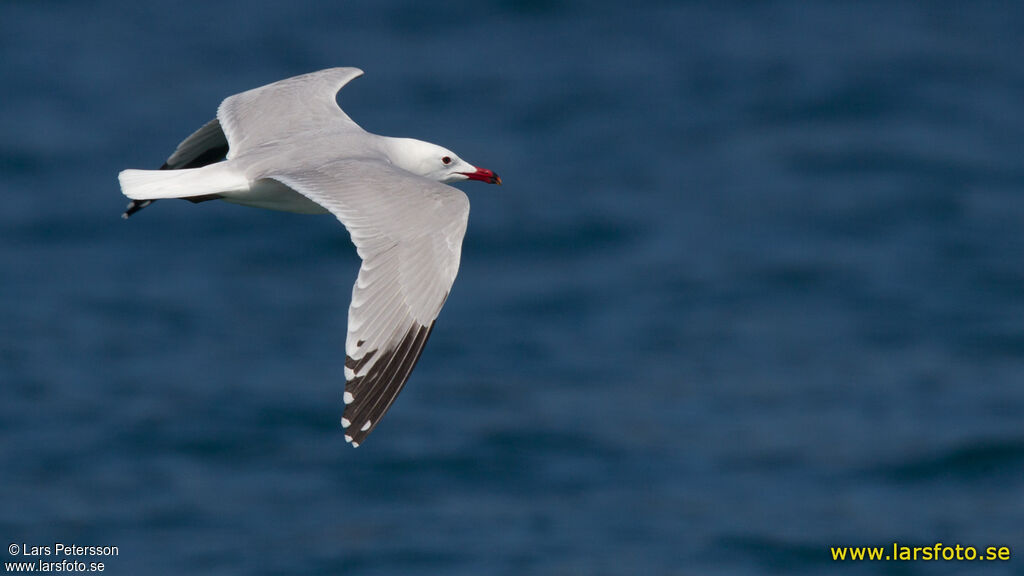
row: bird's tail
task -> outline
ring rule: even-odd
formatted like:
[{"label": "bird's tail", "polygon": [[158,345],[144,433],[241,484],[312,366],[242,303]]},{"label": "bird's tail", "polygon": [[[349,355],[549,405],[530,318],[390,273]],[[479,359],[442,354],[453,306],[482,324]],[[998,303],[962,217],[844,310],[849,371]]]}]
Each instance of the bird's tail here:
[{"label": "bird's tail", "polygon": [[198,168],[171,170],[124,170],[118,175],[122,193],[132,200],[123,216],[126,218],[157,199],[174,198],[216,197],[222,194],[248,190],[250,185],[247,178],[226,164],[218,163]]}]

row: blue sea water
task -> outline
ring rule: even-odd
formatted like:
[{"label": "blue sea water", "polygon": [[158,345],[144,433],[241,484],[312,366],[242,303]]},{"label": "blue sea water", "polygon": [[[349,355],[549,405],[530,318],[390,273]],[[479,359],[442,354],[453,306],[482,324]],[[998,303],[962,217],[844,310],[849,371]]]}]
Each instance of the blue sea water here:
[{"label": "blue sea water", "polygon": [[[543,1],[318,3],[8,2],[0,4],[0,514],[1,544],[118,546],[119,556],[98,558],[112,574],[1024,574],[1024,59],[1024,8],[1013,2],[617,2]],[[160,202],[124,222],[116,175],[120,169],[155,167],[230,94],[293,75],[345,64],[367,71],[339,95],[346,112],[371,132],[433,140],[502,175],[505,186],[464,185],[473,207],[458,280],[408,387],[362,448],[348,448],[340,428],[345,313],[359,259],[334,219],[268,212],[215,203]],[[832,562],[830,546],[889,546],[1010,546],[1009,562]]]}]

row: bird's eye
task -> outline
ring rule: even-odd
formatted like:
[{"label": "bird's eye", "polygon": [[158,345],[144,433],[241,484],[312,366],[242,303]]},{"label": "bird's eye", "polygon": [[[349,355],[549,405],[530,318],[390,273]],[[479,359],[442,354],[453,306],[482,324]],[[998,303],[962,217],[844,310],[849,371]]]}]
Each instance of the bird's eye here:
[{"label": "bird's eye", "polygon": [[451,157],[447,156],[444,156],[441,160],[443,164],[447,165],[451,163],[452,161]]}]

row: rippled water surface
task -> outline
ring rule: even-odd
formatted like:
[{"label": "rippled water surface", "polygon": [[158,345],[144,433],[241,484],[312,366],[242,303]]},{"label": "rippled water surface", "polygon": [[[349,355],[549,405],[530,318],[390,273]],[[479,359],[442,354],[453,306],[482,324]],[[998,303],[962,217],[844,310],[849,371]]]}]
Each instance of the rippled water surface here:
[{"label": "rippled water surface", "polygon": [[[1021,562],[833,564],[829,546],[955,545],[1019,547],[1024,540],[1024,69],[1020,55],[1024,15],[1019,3],[893,2],[378,2],[370,4],[252,2],[237,6],[144,2],[134,4],[13,2],[0,4],[0,270],[0,537],[3,543],[117,545],[108,574],[823,574],[1024,574]],[[349,449],[339,428],[346,308],[359,260],[337,221],[212,203],[161,202],[125,222],[115,174],[126,167],[155,167],[229,95],[291,75],[337,65],[359,65],[367,74],[340,93],[340,104],[370,132],[431,139],[502,175],[505,186],[462,185],[474,203],[459,278],[409,385],[364,447]]]}]

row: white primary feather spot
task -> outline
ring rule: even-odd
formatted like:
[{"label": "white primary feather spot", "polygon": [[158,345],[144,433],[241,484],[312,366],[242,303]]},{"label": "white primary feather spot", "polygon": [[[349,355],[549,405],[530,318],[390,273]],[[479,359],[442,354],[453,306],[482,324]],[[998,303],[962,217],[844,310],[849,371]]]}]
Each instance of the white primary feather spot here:
[{"label": "white primary feather spot", "polygon": [[351,422],[346,418],[342,418],[341,421],[343,428],[348,428],[351,424]]},{"label": "white primary feather spot", "polygon": [[351,443],[353,439],[352,436],[348,435],[345,435],[345,441]]},{"label": "white primary feather spot", "polygon": [[361,445],[357,442],[352,442],[353,449],[354,448],[360,447],[358,446]]},{"label": "white primary feather spot", "polygon": [[352,403],[354,401],[354,397],[350,392],[346,391],[343,396],[344,403],[347,405]]},{"label": "white primary feather spot", "polygon": [[365,431],[369,429],[371,427],[372,421],[369,421],[369,420],[361,427],[361,431]]},{"label": "white primary feather spot", "polygon": [[355,376],[355,372],[350,368],[346,366],[344,369],[344,373],[346,380],[350,380],[354,378]]}]

